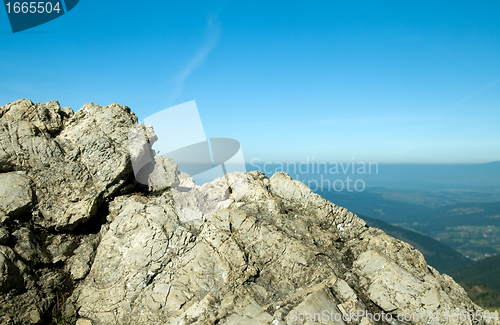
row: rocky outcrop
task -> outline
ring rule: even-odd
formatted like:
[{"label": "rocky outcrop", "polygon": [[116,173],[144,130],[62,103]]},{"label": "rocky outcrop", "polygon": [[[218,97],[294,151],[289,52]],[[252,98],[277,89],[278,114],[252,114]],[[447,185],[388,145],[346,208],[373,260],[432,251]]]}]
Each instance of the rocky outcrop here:
[{"label": "rocky outcrop", "polygon": [[[138,120],[127,107],[114,104],[105,107],[88,104],[74,114],[70,108],[61,108],[57,102],[35,104],[28,100],[20,100],[0,108],[0,246],[0,259],[0,324],[19,324],[45,322],[69,287],[66,280],[70,277],[59,265],[74,254],[85,250],[85,239],[78,248],[78,235],[70,233],[58,236],[57,232],[67,232],[93,217],[105,200],[109,199],[133,181],[127,143],[128,131]],[[74,266],[76,274],[85,273],[82,266]],[[73,257],[67,265],[80,259]]]},{"label": "rocky outcrop", "polygon": [[[74,114],[55,103],[35,104],[24,100],[1,107],[2,143],[0,158],[3,172],[0,176],[17,186],[11,195],[0,195],[3,217],[0,231],[0,320],[2,324],[50,323],[51,318],[60,318],[71,324],[324,324],[499,324],[494,320],[473,321],[447,317],[447,313],[481,309],[470,301],[464,290],[450,278],[427,265],[422,254],[408,244],[393,238],[375,228],[370,228],[356,215],[320,197],[303,184],[280,172],[268,179],[262,172],[235,173],[198,187],[187,174],[180,173],[172,160],[156,156],[149,176],[171,187],[153,187],[147,194],[131,180],[130,158],[148,153],[143,145],[129,155],[126,136],[137,120],[128,108],[114,104],[106,107],[87,105]],[[60,172],[65,164],[66,178],[58,178],[56,183],[46,177],[49,172]],[[20,124],[29,131],[20,136]],[[0,193],[9,193],[1,183]]]},{"label": "rocky outcrop", "polygon": [[[208,215],[203,223],[180,222],[171,193],[167,192],[158,197],[122,196],[113,201],[110,208],[111,223],[100,244],[90,273],[77,287],[68,304],[73,311],[97,324],[272,324],[303,324],[293,319],[295,314],[311,315],[328,311],[357,315],[360,310],[373,313],[412,314],[419,313],[428,315],[455,309],[470,310],[479,308],[468,299],[464,290],[445,275],[441,275],[425,263],[423,256],[410,245],[388,236],[378,229],[366,227],[363,221],[351,213],[321,198],[303,184],[293,180],[287,175],[279,173],[268,179],[262,174],[254,172],[247,174],[230,174],[234,178],[246,178],[249,189],[228,207]],[[375,323],[365,316],[354,322],[336,322],[342,324]],[[428,323],[426,319],[415,323],[420,324]]]},{"label": "rocky outcrop", "polygon": [[[61,108],[57,102],[51,102],[44,104],[34,104],[27,100],[20,100],[0,108],[0,171],[25,171],[28,178],[32,180],[38,214],[34,218],[34,222],[43,227],[58,230],[70,230],[94,215],[101,202],[115,194],[128,180],[132,170],[128,150],[128,131],[137,121],[135,115],[126,107],[115,104],[104,107],[91,104],[87,104],[75,114],[69,108]],[[18,198],[11,203],[18,204],[18,210],[33,203],[26,201],[27,193],[18,193],[24,197]],[[13,207],[7,207],[9,213],[16,213]],[[20,182],[18,186],[26,188],[26,183]],[[8,188],[8,184],[2,183],[2,188]]]}]

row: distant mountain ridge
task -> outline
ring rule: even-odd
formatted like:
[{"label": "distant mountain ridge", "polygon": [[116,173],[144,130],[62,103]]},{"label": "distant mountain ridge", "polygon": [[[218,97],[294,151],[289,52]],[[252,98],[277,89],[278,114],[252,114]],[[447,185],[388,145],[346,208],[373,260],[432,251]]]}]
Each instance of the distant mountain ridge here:
[{"label": "distant mountain ridge", "polygon": [[469,283],[480,284],[485,286],[490,287],[500,292],[500,255],[494,255],[496,256],[489,257],[467,266],[459,267],[449,271],[449,275],[451,275],[456,281]]},{"label": "distant mountain ridge", "polygon": [[431,237],[451,247],[467,257],[475,260],[500,253],[500,198],[498,193],[492,192],[466,191],[437,191],[433,192],[403,191],[379,189],[360,192],[346,192],[316,191],[322,196],[360,215],[374,217],[390,224],[413,230]]},{"label": "distant mountain ridge", "polygon": [[497,308],[500,307],[500,255],[496,255],[491,257],[481,260],[471,265],[456,268],[447,272],[452,277],[463,286],[472,300],[483,307],[493,307]]}]

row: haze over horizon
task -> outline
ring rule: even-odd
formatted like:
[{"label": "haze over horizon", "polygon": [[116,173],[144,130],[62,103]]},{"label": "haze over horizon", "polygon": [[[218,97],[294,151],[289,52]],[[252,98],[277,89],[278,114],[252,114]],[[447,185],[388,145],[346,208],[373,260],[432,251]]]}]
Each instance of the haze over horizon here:
[{"label": "haze over horizon", "polygon": [[55,100],[76,110],[89,101],[103,106],[115,102],[129,106],[141,120],[154,113],[180,103],[196,100],[207,137],[227,137],[240,141],[246,161],[259,157],[263,161],[304,161],[308,156],[320,161],[357,161],[385,163],[483,163],[500,161],[500,21],[498,17],[500,3],[491,1],[478,4],[462,2],[389,2],[380,3],[365,1],[353,3],[257,2],[247,3],[218,2],[175,3],[152,1],[136,6],[88,0],[81,1],[75,9],[58,19],[24,32],[11,34],[6,12],[0,14],[0,106],[24,97],[38,103]]}]

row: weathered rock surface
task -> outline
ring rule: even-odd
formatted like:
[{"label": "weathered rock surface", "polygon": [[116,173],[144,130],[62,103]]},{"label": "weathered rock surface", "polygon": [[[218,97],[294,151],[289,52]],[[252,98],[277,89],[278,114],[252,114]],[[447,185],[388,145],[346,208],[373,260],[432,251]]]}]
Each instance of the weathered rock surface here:
[{"label": "weathered rock surface", "polygon": [[[20,100],[13,103],[0,107],[0,245],[10,245],[1,249],[0,320],[0,324],[20,324],[46,322],[58,302],[62,306],[60,294],[68,289],[65,279],[72,274],[77,279],[85,275],[85,263],[89,263],[94,253],[94,249],[87,255],[82,252],[81,257],[71,257],[85,250],[85,243],[90,240],[85,233],[78,251],[76,236],[71,234],[47,234],[45,229],[52,231],[71,231],[79,224],[93,217],[101,203],[113,196],[129,182],[133,181],[127,141],[129,130],[138,120],[127,107],[114,104],[104,107],[88,104],[75,114],[70,108],[61,108],[57,102],[35,104],[28,100]],[[72,269],[65,275],[58,263],[69,260],[65,269]]]},{"label": "weathered rock surface", "polygon": [[27,177],[25,172],[10,172],[0,174],[0,212],[8,216],[15,217],[27,211],[32,207],[33,195],[30,184],[30,179]]},{"label": "weathered rock surface", "polygon": [[[118,324],[274,324],[500,324],[493,320],[475,321],[444,318],[445,312],[479,310],[470,300],[463,289],[450,278],[427,265],[422,255],[410,245],[395,239],[375,228],[370,228],[357,216],[315,194],[307,186],[280,172],[269,178],[258,172],[231,174],[199,187],[186,173],[179,173],[173,160],[155,156],[148,145],[156,139],[153,130],[145,126],[135,127],[137,120],[127,107],[114,104],[105,107],[88,104],[76,113],[53,102],[37,104],[22,100],[0,108],[0,320],[0,324],[48,324],[56,318],[65,319],[66,323],[83,325]],[[149,193],[141,193],[144,187],[134,187],[131,157],[152,159],[154,163],[143,177],[154,180]],[[392,316],[378,322],[365,313]],[[397,315],[414,315],[410,320],[398,320]],[[130,142],[139,144],[129,152]],[[428,314],[441,316],[429,320]]]},{"label": "weathered rock surface", "polygon": [[[422,255],[411,246],[387,235],[378,229],[366,227],[363,221],[351,213],[321,198],[303,184],[279,173],[268,179],[262,174],[254,172],[247,174],[230,174],[234,178],[244,178],[249,182],[245,193],[239,193],[236,186],[231,195],[241,197],[226,208],[207,215],[203,223],[183,222],[177,214],[172,193],[166,192],[157,197],[123,196],[115,198],[110,207],[112,221],[100,244],[90,273],[77,287],[68,303],[68,310],[77,311],[79,316],[98,324],[301,324],[306,322],[294,319],[294,315],[327,311],[357,315],[359,309],[375,313],[407,314],[443,312],[456,309],[463,310],[479,309],[468,299],[464,290],[445,275],[441,275],[426,264]],[[375,324],[368,318],[361,317],[355,321],[317,322],[324,324]],[[472,322],[439,321],[439,324],[467,324]],[[428,318],[410,323],[427,324]]]},{"label": "weathered rock surface", "polygon": [[[95,255],[95,252],[101,238],[101,234],[93,234],[86,236],[82,239],[80,244],[76,250],[74,250],[72,255],[67,261],[65,265],[65,270],[71,275],[72,279],[77,280],[81,280],[89,273],[91,264]],[[62,256],[59,253],[58,256]],[[67,254],[63,255],[66,257]]]},{"label": "weathered rock surface", "polygon": [[35,273],[31,270],[13,250],[5,246],[0,246],[0,307],[0,324],[37,324],[43,321],[46,311],[53,305],[56,298],[56,294],[54,288],[61,285],[64,281],[64,275],[60,273],[43,269]]},{"label": "weathered rock surface", "polygon": [[[51,102],[44,104],[34,104],[28,100],[20,100],[0,108],[0,171],[25,171],[28,177],[32,180],[37,202],[37,209],[40,213],[35,222],[44,227],[59,230],[66,229],[70,230],[80,223],[87,220],[94,215],[100,203],[117,192],[129,179],[131,168],[128,150],[128,131],[137,121],[135,115],[126,107],[114,104],[104,107],[91,104],[87,104],[74,115],[71,109],[61,108],[57,102]],[[12,207],[7,206],[6,214],[14,213],[27,205],[21,206],[21,201],[15,200]],[[20,206],[17,210],[13,210],[16,204]],[[26,185],[19,183],[22,188]]]}]

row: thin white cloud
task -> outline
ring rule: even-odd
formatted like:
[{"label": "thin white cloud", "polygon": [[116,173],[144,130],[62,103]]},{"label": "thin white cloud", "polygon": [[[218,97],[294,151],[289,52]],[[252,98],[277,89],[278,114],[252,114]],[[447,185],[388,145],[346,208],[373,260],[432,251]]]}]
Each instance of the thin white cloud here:
[{"label": "thin white cloud", "polygon": [[221,33],[216,21],[217,17],[213,16],[208,19],[205,40],[203,45],[188,63],[185,68],[176,75],[173,80],[175,85],[173,94],[169,101],[169,105],[172,105],[175,100],[181,95],[185,82],[190,75],[198,68],[204,63],[207,57],[217,44],[219,40]]},{"label": "thin white cloud", "polygon": [[468,96],[458,101],[454,104],[452,106],[460,105],[461,104],[467,101],[476,96],[484,91],[500,82],[500,78],[497,79],[484,86]]}]

